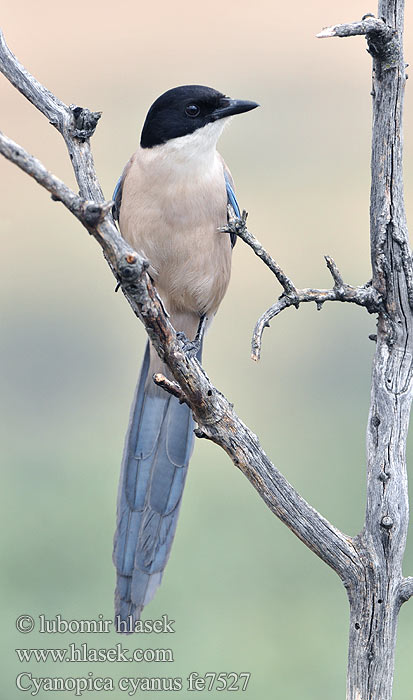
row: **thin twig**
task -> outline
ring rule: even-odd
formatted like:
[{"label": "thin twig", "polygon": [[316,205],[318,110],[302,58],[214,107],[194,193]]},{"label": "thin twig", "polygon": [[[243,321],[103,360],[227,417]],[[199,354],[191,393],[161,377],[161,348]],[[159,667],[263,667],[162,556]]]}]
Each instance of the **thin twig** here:
[{"label": "thin twig", "polygon": [[255,253],[273,273],[285,291],[275,304],[265,311],[257,322],[253,332],[251,347],[251,356],[254,361],[260,360],[263,333],[265,328],[269,326],[270,321],[282,311],[291,306],[298,308],[301,303],[314,302],[320,311],[325,301],[336,301],[352,303],[365,307],[369,313],[376,313],[382,310],[382,298],[378,291],[369,283],[360,287],[353,286],[344,282],[338,267],[332,257],[325,256],[326,264],[333,278],[334,284],[332,289],[297,288],[291,280],[282,269],[246,227],[247,213],[243,211],[241,218],[237,218],[231,206],[229,205],[228,225],[220,230],[235,234],[251,247]]},{"label": "thin twig", "polygon": [[255,236],[248,231],[246,223],[248,214],[244,209],[240,218],[237,217],[231,205],[228,205],[228,222],[227,226],[221,228],[220,230],[227,233],[233,233],[240,238],[251,247],[254,252],[274,274],[287,295],[295,296],[296,290],[294,285],[278,264],[264,248],[255,237]]},{"label": "thin twig", "polygon": [[184,393],[180,388],[179,384],[168,379],[161,373],[155,373],[153,376],[153,380],[155,384],[163,389],[167,392],[176,397],[181,403],[186,402],[186,398]]},{"label": "thin twig", "polygon": [[334,282],[334,286],[339,288],[345,286],[343,279],[339,270],[335,262],[331,256],[325,255],[325,259],[327,267],[332,275]]},{"label": "thin twig", "polygon": [[254,361],[258,361],[261,355],[262,341],[262,336],[266,327],[269,327],[271,320],[284,310],[293,305],[297,307],[302,303],[312,302],[316,304],[317,310],[321,310],[324,303],[328,301],[337,301],[351,303],[364,307],[371,313],[378,313],[382,307],[382,303],[381,296],[374,287],[354,287],[350,285],[344,284],[342,286],[329,289],[313,289],[309,288],[297,289],[295,299],[282,295],[277,302],[267,309],[258,320],[254,329],[251,344],[251,357]]}]

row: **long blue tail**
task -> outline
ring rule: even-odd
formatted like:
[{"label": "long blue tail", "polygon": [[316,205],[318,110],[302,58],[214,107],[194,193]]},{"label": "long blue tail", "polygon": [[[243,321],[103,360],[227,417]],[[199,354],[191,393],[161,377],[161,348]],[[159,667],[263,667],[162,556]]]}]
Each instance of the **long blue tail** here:
[{"label": "long blue tail", "polygon": [[194,440],[192,415],[188,406],[154,385],[148,374],[150,362],[150,350],[148,342],[137,388],[131,410],[129,425],[125,443],[119,487],[117,513],[117,528],[114,540],[113,560],[117,570],[117,583],[115,595],[115,618],[129,622],[139,619],[143,608],[153,597],[160,583],[169,555],[176,528],[184,485]]}]

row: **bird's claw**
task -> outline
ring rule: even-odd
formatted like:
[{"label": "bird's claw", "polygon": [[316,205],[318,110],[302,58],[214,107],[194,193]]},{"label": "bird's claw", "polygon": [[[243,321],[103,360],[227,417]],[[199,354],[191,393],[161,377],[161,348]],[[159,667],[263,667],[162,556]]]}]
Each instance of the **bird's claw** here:
[{"label": "bird's claw", "polygon": [[183,351],[186,355],[190,358],[196,357],[200,349],[200,342],[196,339],[192,341],[188,339],[184,332],[180,331],[176,333],[178,340],[181,342]]}]

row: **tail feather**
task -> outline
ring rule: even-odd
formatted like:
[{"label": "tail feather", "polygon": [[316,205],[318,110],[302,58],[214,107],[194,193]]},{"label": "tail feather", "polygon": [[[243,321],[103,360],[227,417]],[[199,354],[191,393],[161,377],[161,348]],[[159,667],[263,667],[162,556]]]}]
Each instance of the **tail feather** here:
[{"label": "tail feather", "polygon": [[135,396],[133,401],[125,444],[118,495],[117,526],[114,541],[113,560],[117,570],[117,585],[115,595],[116,616],[121,620],[139,620],[142,609],[153,597],[161,581],[163,572],[167,562],[175,532],[188,465],[194,442],[193,421],[190,409],[172,396],[154,386],[149,376],[150,354],[148,342]]}]

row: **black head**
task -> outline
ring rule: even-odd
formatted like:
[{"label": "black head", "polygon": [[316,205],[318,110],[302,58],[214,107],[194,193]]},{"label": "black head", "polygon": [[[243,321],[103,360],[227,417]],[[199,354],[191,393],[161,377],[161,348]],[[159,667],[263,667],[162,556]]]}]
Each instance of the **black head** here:
[{"label": "black head", "polygon": [[149,110],[142,131],[140,144],[142,148],[148,148],[165,143],[171,139],[187,135],[206,125],[219,119],[251,110],[259,106],[257,103],[243,100],[234,100],[211,88],[198,85],[187,85],[174,88],[161,95],[153,104]]}]

